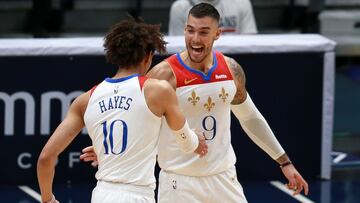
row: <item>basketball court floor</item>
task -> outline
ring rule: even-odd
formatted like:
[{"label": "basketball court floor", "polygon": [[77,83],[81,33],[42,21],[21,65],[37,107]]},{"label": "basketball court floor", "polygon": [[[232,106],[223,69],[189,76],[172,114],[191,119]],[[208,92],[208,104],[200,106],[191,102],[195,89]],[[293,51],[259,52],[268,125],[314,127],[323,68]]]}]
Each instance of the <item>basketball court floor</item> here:
[{"label": "basketball court floor", "polygon": [[[291,191],[285,188],[285,184],[284,180],[264,181],[243,181],[242,184],[244,191],[249,203],[294,203],[298,202],[307,203],[360,203],[360,160],[359,156],[341,152],[332,152],[333,168],[333,176],[332,180],[319,180],[309,181],[309,192],[308,196],[302,195],[293,196]],[[6,185],[0,184],[0,194],[1,198],[0,203],[36,203],[41,202],[38,184],[26,185]],[[71,184],[70,182],[67,184],[59,185],[55,185],[53,190],[58,200],[62,203],[90,203],[92,189],[96,186],[93,184]]]},{"label": "basketball court floor", "polygon": [[[315,202],[320,203],[360,203],[360,181],[309,181],[310,192],[308,196],[301,195],[293,196],[289,190],[285,189],[284,182],[278,181],[272,181],[270,182],[243,182],[242,184],[249,203],[297,203],[295,202],[311,203]],[[7,203],[36,203],[41,202],[38,187],[37,185],[8,186],[0,185],[0,194],[2,198],[0,202]],[[54,192],[61,203],[90,203],[91,192],[94,185],[76,185],[69,184],[65,185],[54,185]]]}]

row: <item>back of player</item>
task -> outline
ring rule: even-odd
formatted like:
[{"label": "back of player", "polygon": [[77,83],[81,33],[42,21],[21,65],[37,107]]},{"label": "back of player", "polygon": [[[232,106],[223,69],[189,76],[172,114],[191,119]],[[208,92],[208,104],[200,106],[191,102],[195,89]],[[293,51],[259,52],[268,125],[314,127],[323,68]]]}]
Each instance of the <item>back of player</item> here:
[{"label": "back of player", "polygon": [[[157,144],[161,122],[161,118],[153,114],[148,107],[141,87],[146,79],[135,74],[124,78],[114,79],[107,78],[95,88],[91,96],[86,110],[84,116],[84,120],[90,136],[99,161],[98,169],[96,176],[98,183],[92,194],[92,202],[154,202],[154,191],[155,187],[154,168],[156,160]],[[127,191],[125,195],[120,191]]]}]

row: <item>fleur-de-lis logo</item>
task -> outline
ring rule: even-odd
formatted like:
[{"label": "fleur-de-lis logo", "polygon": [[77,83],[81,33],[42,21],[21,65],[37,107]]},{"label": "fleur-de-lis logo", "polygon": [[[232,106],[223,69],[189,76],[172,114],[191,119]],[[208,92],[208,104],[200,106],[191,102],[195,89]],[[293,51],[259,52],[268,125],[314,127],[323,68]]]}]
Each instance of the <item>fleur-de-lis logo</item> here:
[{"label": "fleur-de-lis logo", "polygon": [[204,106],[209,112],[215,105],[216,104],[212,101],[211,97],[209,97],[207,102],[208,103],[204,104]]},{"label": "fleur-de-lis logo", "polygon": [[221,95],[220,93],[219,96],[223,101],[225,104],[225,101],[229,95],[227,94],[229,93],[226,93],[224,88],[222,87],[221,91]]},{"label": "fleur-de-lis logo", "polygon": [[196,95],[195,91],[192,91],[191,95],[192,96],[188,98],[188,101],[192,103],[194,107],[196,104],[200,99],[200,97]]}]

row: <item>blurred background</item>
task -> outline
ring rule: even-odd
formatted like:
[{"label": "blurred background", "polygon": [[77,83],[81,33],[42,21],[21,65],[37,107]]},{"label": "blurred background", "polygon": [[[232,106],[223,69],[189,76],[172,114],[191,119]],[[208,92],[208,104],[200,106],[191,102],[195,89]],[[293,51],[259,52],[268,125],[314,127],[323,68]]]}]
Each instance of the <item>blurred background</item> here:
[{"label": "blurred background", "polygon": [[[142,16],[148,23],[162,23],[162,32],[167,33],[168,29],[170,6],[175,1],[169,0],[0,0],[0,37],[51,37],[82,36],[86,35],[95,36],[102,36],[112,24],[124,18],[127,12],[135,16]],[[286,32],[305,33],[319,33],[336,37],[347,35],[350,37],[354,37],[360,33],[360,0],[354,0],[250,0],[252,5],[259,33],[282,33]]]},{"label": "blurred background", "polygon": [[[348,153],[360,157],[360,0],[251,0],[253,11],[259,34],[278,33],[319,33],[337,42],[336,52],[335,105],[333,147],[334,151]],[[169,14],[171,5],[175,1],[165,0],[0,0],[0,38],[37,38],[103,36],[111,25],[126,17],[127,13],[136,16],[141,16],[149,23],[160,23],[162,31],[167,34],[169,25]],[[335,168],[333,177],[344,176],[351,178],[360,178],[360,171],[355,163],[343,167]],[[357,173],[349,173],[349,168]]]},{"label": "blurred background", "polygon": [[[333,139],[333,153],[334,159],[342,154],[345,161],[333,162],[332,180],[360,180],[360,52],[360,0],[250,0],[259,34],[302,33],[318,33],[336,42],[335,99]],[[126,17],[127,13],[136,16],[141,16],[149,23],[162,24],[161,31],[168,35],[169,21],[169,14],[171,6],[174,1],[170,0],[0,0],[0,38],[4,39],[15,38],[58,38],[81,37],[102,37],[111,25]],[[1,74],[7,72],[3,69]]]}]

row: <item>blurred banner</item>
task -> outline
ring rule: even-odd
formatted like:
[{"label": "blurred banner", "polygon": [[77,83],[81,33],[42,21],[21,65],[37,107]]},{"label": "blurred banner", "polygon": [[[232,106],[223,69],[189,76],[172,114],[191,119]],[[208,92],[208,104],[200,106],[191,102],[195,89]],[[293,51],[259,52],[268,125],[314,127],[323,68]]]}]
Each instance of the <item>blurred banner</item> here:
[{"label": "blurred banner", "polygon": [[[40,51],[28,50],[28,46],[24,46],[26,50],[21,50],[21,46],[17,42],[19,52],[12,46],[5,47],[0,39],[0,66],[1,70],[0,79],[0,150],[2,165],[0,169],[0,184],[27,184],[36,182],[36,164],[40,151],[52,133],[65,115],[68,108],[73,99],[102,81],[105,77],[112,76],[117,68],[106,63],[104,55],[99,50],[103,50],[98,43],[94,43],[95,51],[85,51],[81,53],[70,53],[66,51],[55,51],[57,46],[49,48],[43,47]],[[332,53],[334,46],[322,48],[306,45],[309,40],[300,39],[305,43],[304,49],[286,51],[283,44],[270,44],[279,50],[265,47],[263,53],[260,49],[252,52],[249,48],[251,44],[234,43],[237,47],[234,52],[225,45],[219,43],[216,48],[239,62],[245,70],[247,81],[247,88],[259,110],[267,120],[280,142],[299,170],[307,179],[324,178],[330,178],[330,159],[331,137],[328,132],[332,130],[332,115],[333,57]],[[242,130],[236,118],[232,118],[232,143],[237,156],[237,164],[238,176],[240,180],[266,180],[283,179],[282,174],[277,164],[250,140]],[[94,174],[96,170],[87,163],[82,163],[79,159],[81,149],[91,144],[91,140],[84,129],[69,147],[60,156],[56,168],[55,183],[80,183],[95,182]],[[168,38],[170,54],[180,50],[185,47],[177,46],[178,38]],[[155,64],[165,57],[156,55],[153,63]],[[261,41],[263,36],[252,36],[252,40],[257,38]],[[42,47],[36,41],[33,47]],[[4,50],[13,50],[8,52],[4,55]],[[332,43],[321,37],[326,43]],[[60,47],[67,47],[59,43]],[[51,40],[58,42],[55,38]],[[68,50],[79,50],[74,48]]]}]

